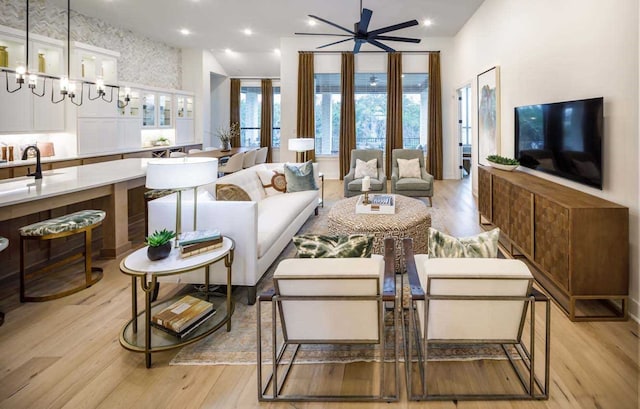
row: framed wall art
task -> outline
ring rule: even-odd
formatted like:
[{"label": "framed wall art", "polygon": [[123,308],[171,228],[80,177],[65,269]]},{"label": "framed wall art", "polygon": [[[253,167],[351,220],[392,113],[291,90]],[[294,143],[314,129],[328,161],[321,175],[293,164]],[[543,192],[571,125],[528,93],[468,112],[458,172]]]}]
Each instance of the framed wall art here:
[{"label": "framed wall art", "polygon": [[488,165],[487,156],[500,153],[500,105],[499,66],[494,67],[477,75],[477,96],[478,118],[478,163],[482,165]]}]

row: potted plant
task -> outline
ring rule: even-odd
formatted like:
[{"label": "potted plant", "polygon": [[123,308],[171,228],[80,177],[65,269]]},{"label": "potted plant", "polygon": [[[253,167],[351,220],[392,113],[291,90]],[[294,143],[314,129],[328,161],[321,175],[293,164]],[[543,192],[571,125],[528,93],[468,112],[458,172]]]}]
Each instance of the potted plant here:
[{"label": "potted plant", "polygon": [[239,136],[239,125],[236,121],[228,128],[223,127],[218,130],[216,135],[220,139],[221,143],[221,151],[229,151],[231,147],[231,139],[235,138]]},{"label": "potted plant", "polygon": [[156,230],[153,234],[149,235],[146,239],[146,243],[148,246],[147,252],[147,256],[150,260],[154,261],[162,259],[168,257],[171,251],[172,246],[171,239],[175,237],[175,232],[164,229],[160,231]]},{"label": "potted plant", "polygon": [[519,166],[519,161],[515,159],[505,157],[497,155],[491,155],[486,158],[491,164],[491,166],[501,170],[512,171]]}]

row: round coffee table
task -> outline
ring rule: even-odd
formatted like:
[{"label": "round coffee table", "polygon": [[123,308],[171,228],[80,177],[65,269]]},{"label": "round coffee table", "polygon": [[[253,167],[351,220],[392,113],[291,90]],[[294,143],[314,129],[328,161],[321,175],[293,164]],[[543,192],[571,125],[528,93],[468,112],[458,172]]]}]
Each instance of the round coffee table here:
[{"label": "round coffee table", "polygon": [[370,234],[374,236],[373,249],[374,254],[384,254],[384,237],[391,237],[395,239],[395,272],[405,272],[405,266],[402,248],[402,239],[409,237],[413,239],[413,247],[416,254],[428,254],[428,229],[431,225],[431,217],[425,204],[421,201],[400,195],[395,195],[395,214],[355,214],[355,208],[359,196],[352,197],[338,201],[331,209],[328,214],[328,229],[330,234],[340,235],[355,234]]}]

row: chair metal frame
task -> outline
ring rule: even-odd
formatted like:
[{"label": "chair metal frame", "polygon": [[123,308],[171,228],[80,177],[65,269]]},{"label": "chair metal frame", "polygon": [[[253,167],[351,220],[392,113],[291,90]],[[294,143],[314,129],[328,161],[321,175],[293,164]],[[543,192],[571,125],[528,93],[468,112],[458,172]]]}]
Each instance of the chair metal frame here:
[{"label": "chair metal frame", "polygon": [[[383,287],[381,292],[379,278],[375,278],[378,289],[377,295],[343,296],[334,295],[294,296],[279,295],[278,280],[287,280],[287,278],[274,279],[274,288],[260,295],[257,307],[257,386],[259,401],[293,401],[312,402],[317,401],[324,402],[375,401],[394,402],[398,400],[399,390],[399,348],[400,344],[399,333],[399,313],[397,308],[394,267],[394,252],[393,239],[387,238],[385,242],[385,266]],[[379,368],[380,372],[379,389],[378,394],[366,395],[308,395],[294,394],[286,395],[282,393],[301,344],[378,344],[380,352]],[[282,302],[287,301],[320,301],[346,300],[355,301],[376,301],[378,306],[378,334],[377,339],[365,340],[299,340],[287,338],[286,323],[283,317]],[[385,324],[384,315],[390,304],[392,307],[394,334],[394,380],[392,390],[386,393],[385,360],[386,351],[385,340]],[[263,356],[261,343],[262,337],[261,306],[263,302],[271,302],[272,343],[270,364],[263,363]],[[280,314],[284,341],[281,347],[277,347],[277,314]],[[263,369],[264,365],[273,367],[271,374],[263,382]],[[329,278],[333,280],[372,280],[372,278],[345,277]],[[289,346],[293,349],[291,357],[288,363],[282,361]],[[279,378],[279,369],[281,365],[286,365],[282,379]]]},{"label": "chair metal frame", "polygon": [[[417,401],[428,400],[545,400],[549,399],[550,351],[550,301],[548,297],[532,287],[533,277],[529,281],[527,296],[496,296],[430,295],[431,281],[445,278],[428,278],[426,295],[419,280],[412,247],[412,240],[405,238],[403,243],[411,300],[409,308],[402,310],[403,329],[405,344],[405,376],[408,399]],[[523,394],[510,393],[498,394],[431,394],[427,384],[429,344],[499,344],[505,353],[523,388]],[[480,339],[476,340],[428,339],[429,319],[429,303],[436,300],[523,301],[522,316],[516,340],[494,340]],[[536,355],[535,350],[535,302],[544,302],[546,311],[545,328],[545,370],[544,384],[535,374]],[[413,341],[416,341],[421,390],[414,394],[412,381],[413,363]],[[522,374],[512,356],[506,348],[511,344],[527,369],[528,378]],[[421,334],[419,321],[416,315],[416,301],[424,301],[424,327]],[[522,337],[528,309],[529,313],[529,336],[530,352],[524,344]],[[461,277],[449,276],[446,280],[462,279],[467,280],[487,280],[482,277]],[[405,314],[408,314],[408,321],[405,321]],[[502,278],[506,280],[515,278]]]}]

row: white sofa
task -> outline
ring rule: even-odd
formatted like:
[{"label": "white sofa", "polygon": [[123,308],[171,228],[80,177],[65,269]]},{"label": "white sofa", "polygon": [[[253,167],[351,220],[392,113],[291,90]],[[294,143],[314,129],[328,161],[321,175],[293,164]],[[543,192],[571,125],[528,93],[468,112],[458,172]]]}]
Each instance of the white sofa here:
[{"label": "white sofa", "polygon": [[[278,194],[267,196],[258,176],[257,170],[282,168],[284,164],[261,164],[219,178],[215,184],[200,188],[198,196],[197,229],[219,229],[222,234],[233,239],[236,245],[234,259],[232,266],[232,285],[248,286],[248,304],[254,304],[256,295],[256,284],[312,213],[317,212],[320,191],[316,190]],[[175,230],[176,193],[148,202],[148,227],[150,232],[164,228]],[[221,183],[238,185],[250,194],[252,201],[215,201],[215,185]],[[182,192],[182,231],[193,230],[193,194],[189,192]],[[168,277],[164,281],[187,283],[203,283],[203,272],[198,271],[187,274]],[[212,269],[210,284],[226,284],[226,270],[223,263],[216,263]],[[314,163],[314,177],[319,188],[318,168]]]}]

